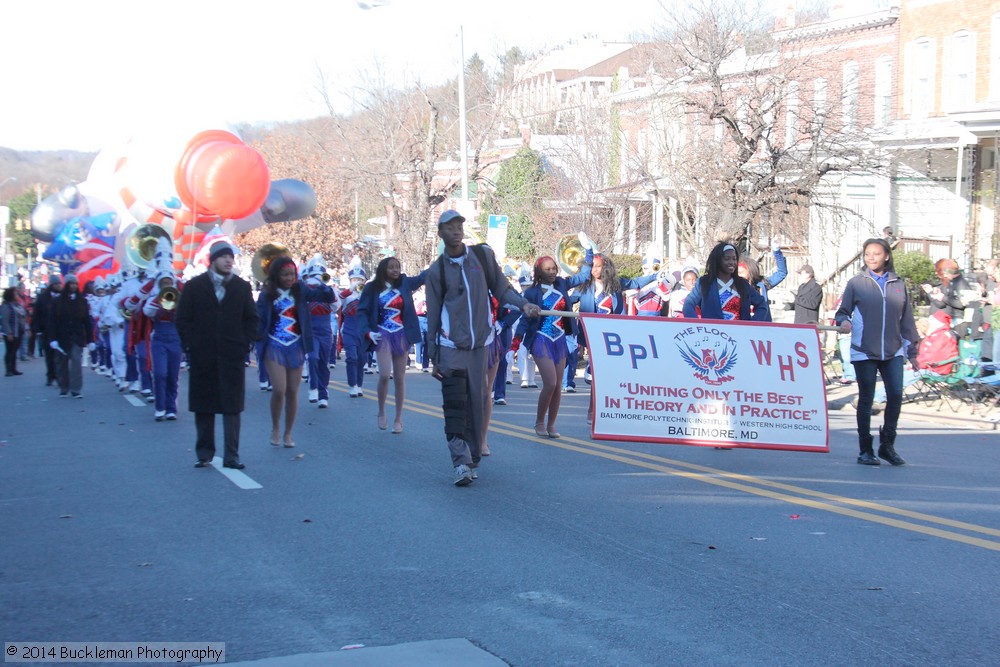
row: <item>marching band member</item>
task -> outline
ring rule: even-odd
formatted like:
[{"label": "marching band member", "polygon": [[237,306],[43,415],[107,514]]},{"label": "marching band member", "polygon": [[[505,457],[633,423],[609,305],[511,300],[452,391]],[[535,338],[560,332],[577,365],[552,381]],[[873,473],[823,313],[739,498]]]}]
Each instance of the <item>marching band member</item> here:
[{"label": "marching band member", "polygon": [[157,294],[146,300],[141,311],[150,320],[152,327],[149,350],[153,368],[155,410],[154,417],[156,421],[176,420],[178,387],[181,358],[181,345],[176,326],[176,308],[180,292],[173,269],[171,241],[161,238],[155,259],[156,272],[155,279]]},{"label": "marching band member", "polygon": [[695,286],[699,277],[699,272],[696,266],[687,266],[682,269],[680,280],[674,287],[670,294],[669,305],[669,317],[683,317],[684,302]]},{"label": "marching band member", "polygon": [[[309,300],[333,303],[336,298],[331,288],[324,286],[315,289],[298,280],[294,261],[288,255],[278,255],[271,260],[267,269],[267,278],[257,301],[257,307],[260,320],[259,336],[265,338],[264,360],[273,388],[270,404],[272,427],[270,444],[274,446],[295,447],[292,432],[297,413],[299,385],[307,350],[313,350],[313,337],[311,320],[304,306]],[[285,426],[283,432],[280,427],[281,413],[285,413]]]},{"label": "marching band member", "polygon": [[379,375],[377,387],[378,407],[378,428],[385,431],[388,427],[385,407],[390,376],[394,378],[395,415],[392,433],[397,434],[402,432],[402,416],[405,393],[405,373],[410,345],[420,341],[420,330],[412,295],[424,283],[426,271],[413,278],[401,273],[401,265],[397,257],[385,257],[377,266],[374,280],[366,285],[359,298],[358,317],[358,333],[361,338],[370,341],[377,355]]},{"label": "marching band member", "polygon": [[[593,266],[588,279],[584,280],[574,292],[579,301],[579,309],[581,313],[611,314],[621,314],[625,312],[626,302],[624,294],[625,290],[638,289],[645,287],[657,279],[657,273],[633,279],[623,279],[619,277],[613,260],[608,255],[598,254],[593,256]],[[577,343],[586,349],[587,344],[581,328],[577,336]],[[588,406],[588,421],[592,421],[592,410]],[[586,373],[590,373],[589,361]]]},{"label": "marching band member", "polygon": [[[568,353],[566,338],[569,327],[562,317],[549,315],[537,318],[522,317],[516,331],[512,347],[518,349],[522,340],[534,359],[543,381],[536,408],[535,435],[552,438],[560,438],[555,426],[561,401],[561,382]],[[555,260],[549,256],[539,257],[534,266],[533,283],[524,293],[524,299],[544,310],[566,310],[571,301],[569,290],[588,281],[594,261],[593,247],[586,235],[581,232],[579,240],[586,251],[586,255],[578,273],[565,279],[558,275],[559,268]]]},{"label": "marching band member", "polygon": [[[759,265],[752,257],[746,256],[740,259],[738,267],[738,275],[749,282],[763,298],[769,308],[768,290],[772,289],[782,282],[787,275],[787,262],[782,252],[778,241],[773,241],[771,246],[776,265],[776,271],[765,279],[762,275]],[[770,310],[766,321],[770,321]]]},{"label": "marching band member", "polygon": [[362,389],[364,376],[363,367],[366,357],[365,347],[359,333],[358,310],[360,293],[364,286],[366,274],[360,263],[351,267],[348,272],[350,287],[342,291],[340,295],[340,336],[345,355],[345,362],[350,397],[363,397]]},{"label": "marching band member", "polygon": [[91,317],[97,333],[95,337],[96,343],[96,357],[93,366],[98,374],[108,377],[112,376],[110,356],[110,345],[108,341],[109,328],[103,324],[101,316],[106,298],[107,288],[105,277],[98,276],[93,282],[93,293],[89,295],[87,300]]},{"label": "marching band member", "polygon": [[669,316],[670,298],[672,289],[673,277],[666,269],[660,269],[650,277],[654,279],[641,288],[635,296],[635,304],[638,316]]},{"label": "marching band member", "polygon": [[143,311],[143,306],[151,297],[156,282],[155,278],[145,279],[145,272],[141,270],[139,274],[141,285],[122,301],[123,308],[129,315],[129,325],[127,347],[132,350],[135,356],[139,380],[139,393],[148,402],[154,402],[152,374],[152,362],[150,354],[150,335],[152,331],[152,323]]},{"label": "marching band member", "polygon": [[126,367],[125,380],[128,384],[129,391],[140,393],[141,387],[136,351],[133,342],[133,328],[132,313],[126,308],[126,302],[143,286],[144,276],[141,271],[132,265],[131,261],[126,258],[121,272],[122,276],[122,284],[119,292],[120,304],[125,323],[125,351]]},{"label": "marching band member", "polygon": [[126,391],[129,386],[126,382],[125,319],[121,312],[121,298],[118,292],[121,284],[119,274],[111,274],[107,279],[108,291],[103,303],[101,313],[101,321],[108,331],[108,339],[113,379],[119,391]]},{"label": "marching band member", "polygon": [[699,279],[685,301],[683,312],[685,318],[698,319],[770,321],[770,315],[766,300],[751,283],[737,274],[739,254],[735,247],[727,242],[720,242],[712,249],[706,261],[706,274]]},{"label": "marching band member", "polygon": [[[310,301],[305,304],[311,319],[313,339],[312,348],[308,356],[309,398],[310,403],[318,403],[318,408],[328,408],[328,387],[330,375],[331,326],[332,316],[338,306],[335,292],[335,300],[331,303],[320,301]],[[322,255],[316,253],[303,269],[303,278],[308,286],[318,289],[325,285],[324,276],[329,280],[328,270]]]}]

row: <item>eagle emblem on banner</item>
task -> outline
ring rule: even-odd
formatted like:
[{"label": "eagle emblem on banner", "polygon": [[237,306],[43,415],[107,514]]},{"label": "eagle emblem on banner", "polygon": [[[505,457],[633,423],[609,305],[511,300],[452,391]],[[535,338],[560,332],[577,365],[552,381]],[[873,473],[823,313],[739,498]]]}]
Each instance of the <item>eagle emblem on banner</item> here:
[{"label": "eagle emblem on banner", "polygon": [[730,372],[737,361],[736,342],[731,339],[726,340],[709,336],[706,336],[692,345],[686,340],[676,344],[685,362],[694,369],[694,376],[707,384],[715,386],[734,380],[734,376]]}]

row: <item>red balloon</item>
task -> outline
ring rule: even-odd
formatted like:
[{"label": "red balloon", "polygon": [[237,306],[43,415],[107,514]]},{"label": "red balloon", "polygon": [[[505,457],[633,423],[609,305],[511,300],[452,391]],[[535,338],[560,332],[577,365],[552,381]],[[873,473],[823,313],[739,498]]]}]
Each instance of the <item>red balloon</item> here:
[{"label": "red balloon", "polygon": [[263,156],[231,133],[220,130],[209,130],[198,134],[189,142],[175,172],[175,185],[182,203],[196,215],[199,220],[212,216],[228,219],[241,219],[259,210],[266,199],[270,188],[270,174]]}]

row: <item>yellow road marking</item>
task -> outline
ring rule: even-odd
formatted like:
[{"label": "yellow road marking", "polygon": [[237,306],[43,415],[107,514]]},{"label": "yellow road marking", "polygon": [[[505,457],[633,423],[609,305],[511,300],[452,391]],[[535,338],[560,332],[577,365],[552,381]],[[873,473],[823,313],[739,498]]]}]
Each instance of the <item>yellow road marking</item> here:
[{"label": "yellow road marking", "polygon": [[[491,431],[528,440],[543,445],[593,456],[754,495],[812,508],[988,549],[1000,552],[999,542],[871,513],[878,512],[991,536],[1000,537],[1000,529],[992,528],[815,490],[737,473],[732,473],[700,465],[565,436],[558,439],[543,438],[536,435],[534,429],[493,419],[490,426]],[[410,411],[434,417],[441,417],[440,407],[416,401],[408,400],[404,407]],[[346,391],[346,387],[338,386],[339,390]],[[854,506],[870,511],[861,511]]]}]

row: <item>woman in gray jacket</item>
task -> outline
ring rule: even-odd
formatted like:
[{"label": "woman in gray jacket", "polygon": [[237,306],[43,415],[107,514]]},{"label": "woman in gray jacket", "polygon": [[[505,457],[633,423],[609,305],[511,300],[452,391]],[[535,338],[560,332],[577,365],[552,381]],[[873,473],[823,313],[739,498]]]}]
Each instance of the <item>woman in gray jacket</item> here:
[{"label": "woman in gray jacket", "polygon": [[[905,282],[894,273],[891,249],[886,241],[872,238],[864,242],[863,252],[866,269],[848,282],[835,317],[842,333],[851,333],[851,362],[857,375],[858,391],[857,423],[860,449],[857,463],[867,465],[880,465],[880,457],[896,467],[906,463],[894,450],[897,425],[902,403],[904,361],[908,358],[915,369],[919,339]],[[881,375],[886,392],[886,403],[883,426],[879,429],[880,443],[877,458],[873,451],[873,437],[870,431],[871,413],[877,374]]]},{"label": "woman in gray jacket", "polygon": [[9,377],[24,374],[16,368],[18,350],[26,328],[26,310],[20,302],[15,287],[8,287],[3,292],[3,301],[0,307],[0,323],[5,343],[5,375]]}]

